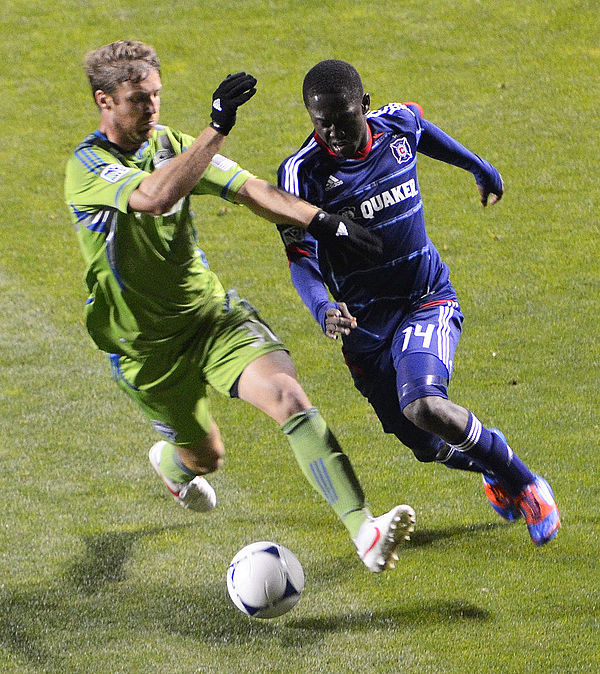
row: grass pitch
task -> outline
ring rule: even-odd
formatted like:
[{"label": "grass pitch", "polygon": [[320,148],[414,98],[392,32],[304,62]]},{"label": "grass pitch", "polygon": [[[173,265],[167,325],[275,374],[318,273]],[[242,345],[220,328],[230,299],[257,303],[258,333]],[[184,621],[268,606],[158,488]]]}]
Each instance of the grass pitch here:
[{"label": "grass pitch", "polygon": [[[597,157],[599,47],[595,2],[580,0],[481,3],[470,0],[402,3],[329,0],[319,3],[247,0],[229,7],[215,1],[167,4],[7,0],[0,10],[3,33],[0,49],[2,141],[0,145],[0,415],[3,512],[0,542],[0,670],[8,672],[379,672],[595,672],[599,671],[598,488],[600,438],[598,413],[600,283]],[[533,547],[522,524],[501,523],[484,499],[477,477],[417,463],[394,439],[384,436],[370,408],[352,387],[337,346],[324,338],[294,293],[277,233],[251,214],[207,197],[195,203],[202,244],[222,281],[250,299],[289,344],[303,384],[350,454],[376,513],[405,501],[417,510],[417,529],[395,572],[373,577],[362,568],[342,527],[302,479],[284,439],[271,421],[241,403],[214,397],[214,411],[229,451],[225,468],[213,479],[221,506],[208,517],[189,515],[174,505],[148,465],[147,450],[155,439],[145,420],[111,382],[105,357],[93,349],[82,328],[83,266],[62,199],[63,165],[72,149],[98,121],[80,64],[85,51],[122,37],[154,43],[163,62],[163,121],[195,134],[208,122],[210,95],[224,74],[244,69],[259,77],[259,94],[242,110],[225,152],[259,175],[274,180],[277,164],[300,144],[310,129],[300,94],[303,75],[318,59],[336,57],[355,63],[376,106],[395,100],[420,101],[428,118],[500,167],[508,189],[503,201],[482,212],[471,176],[422,157],[420,174],[430,234],[448,263],[467,318],[451,390],[454,400],[472,408],[485,424],[501,427],[522,457],[553,484],[564,522],[556,540],[541,550]],[[278,620],[254,622],[235,610],[226,596],[225,568],[239,547],[258,539],[274,539],[291,548],[303,562],[308,584],[299,606]]]}]

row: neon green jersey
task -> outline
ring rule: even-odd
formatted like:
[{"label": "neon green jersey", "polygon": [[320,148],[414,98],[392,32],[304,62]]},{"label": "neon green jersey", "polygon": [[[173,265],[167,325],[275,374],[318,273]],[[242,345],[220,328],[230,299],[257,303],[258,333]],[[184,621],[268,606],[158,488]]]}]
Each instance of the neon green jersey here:
[{"label": "neon green jersey", "polygon": [[[131,212],[128,208],[129,197],[148,174],[192,144],[194,138],[163,126],[157,126],[152,136],[135,155],[125,154],[98,131],[87,137],[76,149],[66,165],[65,196],[87,267],[86,282],[90,293],[85,312],[86,327],[98,347],[107,352],[143,360],[150,353],[175,354],[202,332],[202,326],[210,326],[223,310],[225,292],[216,275],[210,271],[203,252],[199,249],[190,211],[189,196],[184,198],[167,214],[160,216]],[[233,202],[236,193],[252,174],[221,155],[216,155],[191,194],[212,194]]]}]

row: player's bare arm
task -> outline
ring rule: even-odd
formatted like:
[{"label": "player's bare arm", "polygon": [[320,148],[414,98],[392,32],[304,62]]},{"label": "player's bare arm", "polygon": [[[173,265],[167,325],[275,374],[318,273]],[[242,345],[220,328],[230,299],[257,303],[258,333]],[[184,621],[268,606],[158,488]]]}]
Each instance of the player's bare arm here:
[{"label": "player's bare arm", "polygon": [[131,195],[129,205],[132,211],[149,213],[153,215],[161,215],[170,211],[177,202],[188,194],[198,182],[214,156],[221,148],[225,140],[225,136],[208,126],[194,142],[187,151],[176,157],[153,172],[145,178]]},{"label": "player's bare arm", "polygon": [[348,310],[347,305],[343,302],[337,302],[337,308],[330,308],[326,310],[325,327],[325,335],[334,340],[338,340],[338,334],[349,335],[351,331],[357,327],[357,321],[355,317],[351,315]]},{"label": "player's bare arm", "polygon": [[281,189],[274,186],[264,180],[256,178],[249,178],[239,191],[236,197],[236,201],[246,206],[255,214],[273,223],[287,223],[301,226],[306,229],[320,209]]},{"label": "player's bare arm", "polygon": [[204,130],[187,151],[176,157],[144,179],[130,197],[129,205],[132,210],[158,215],[169,212],[180,199],[187,196],[200,179],[214,156],[220,149],[236,121],[237,108],[249,100],[256,92],[257,79],[243,71],[226,77],[212,95],[211,124]]},{"label": "player's bare arm", "polygon": [[262,218],[278,224],[300,225],[324,246],[334,253],[342,252],[350,254],[357,260],[365,260],[372,263],[380,260],[382,255],[382,244],[380,238],[347,217],[325,212],[295,196],[261,179],[253,178],[247,181],[237,194],[237,201],[245,205]]}]

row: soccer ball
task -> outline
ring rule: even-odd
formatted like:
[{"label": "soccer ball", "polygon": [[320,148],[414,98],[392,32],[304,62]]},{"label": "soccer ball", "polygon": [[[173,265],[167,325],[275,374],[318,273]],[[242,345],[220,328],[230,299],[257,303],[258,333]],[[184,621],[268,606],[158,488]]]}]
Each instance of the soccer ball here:
[{"label": "soccer ball", "polygon": [[238,609],[252,618],[271,618],[279,616],[287,612],[299,601],[305,582],[303,569],[297,557],[285,546],[270,541],[261,541],[247,545],[238,552],[230,563],[227,574],[227,586],[230,598]]}]

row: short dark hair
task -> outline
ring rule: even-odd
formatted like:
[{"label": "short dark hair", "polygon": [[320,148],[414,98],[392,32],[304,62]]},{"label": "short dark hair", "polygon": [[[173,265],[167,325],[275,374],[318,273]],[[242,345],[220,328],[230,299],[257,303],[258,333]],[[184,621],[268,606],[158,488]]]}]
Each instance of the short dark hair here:
[{"label": "short dark hair", "polygon": [[305,105],[308,105],[310,97],[319,94],[339,94],[359,98],[363,96],[364,92],[363,85],[359,74],[353,66],[345,61],[334,59],[328,59],[318,63],[309,70],[304,79],[303,86],[303,98]]},{"label": "short dark hair", "polygon": [[126,81],[139,82],[143,80],[154,70],[160,74],[160,63],[155,48],[140,41],[128,41],[122,40],[108,44],[88,53],[85,58],[85,69],[94,95],[98,89],[112,95],[116,90],[119,84]]}]

